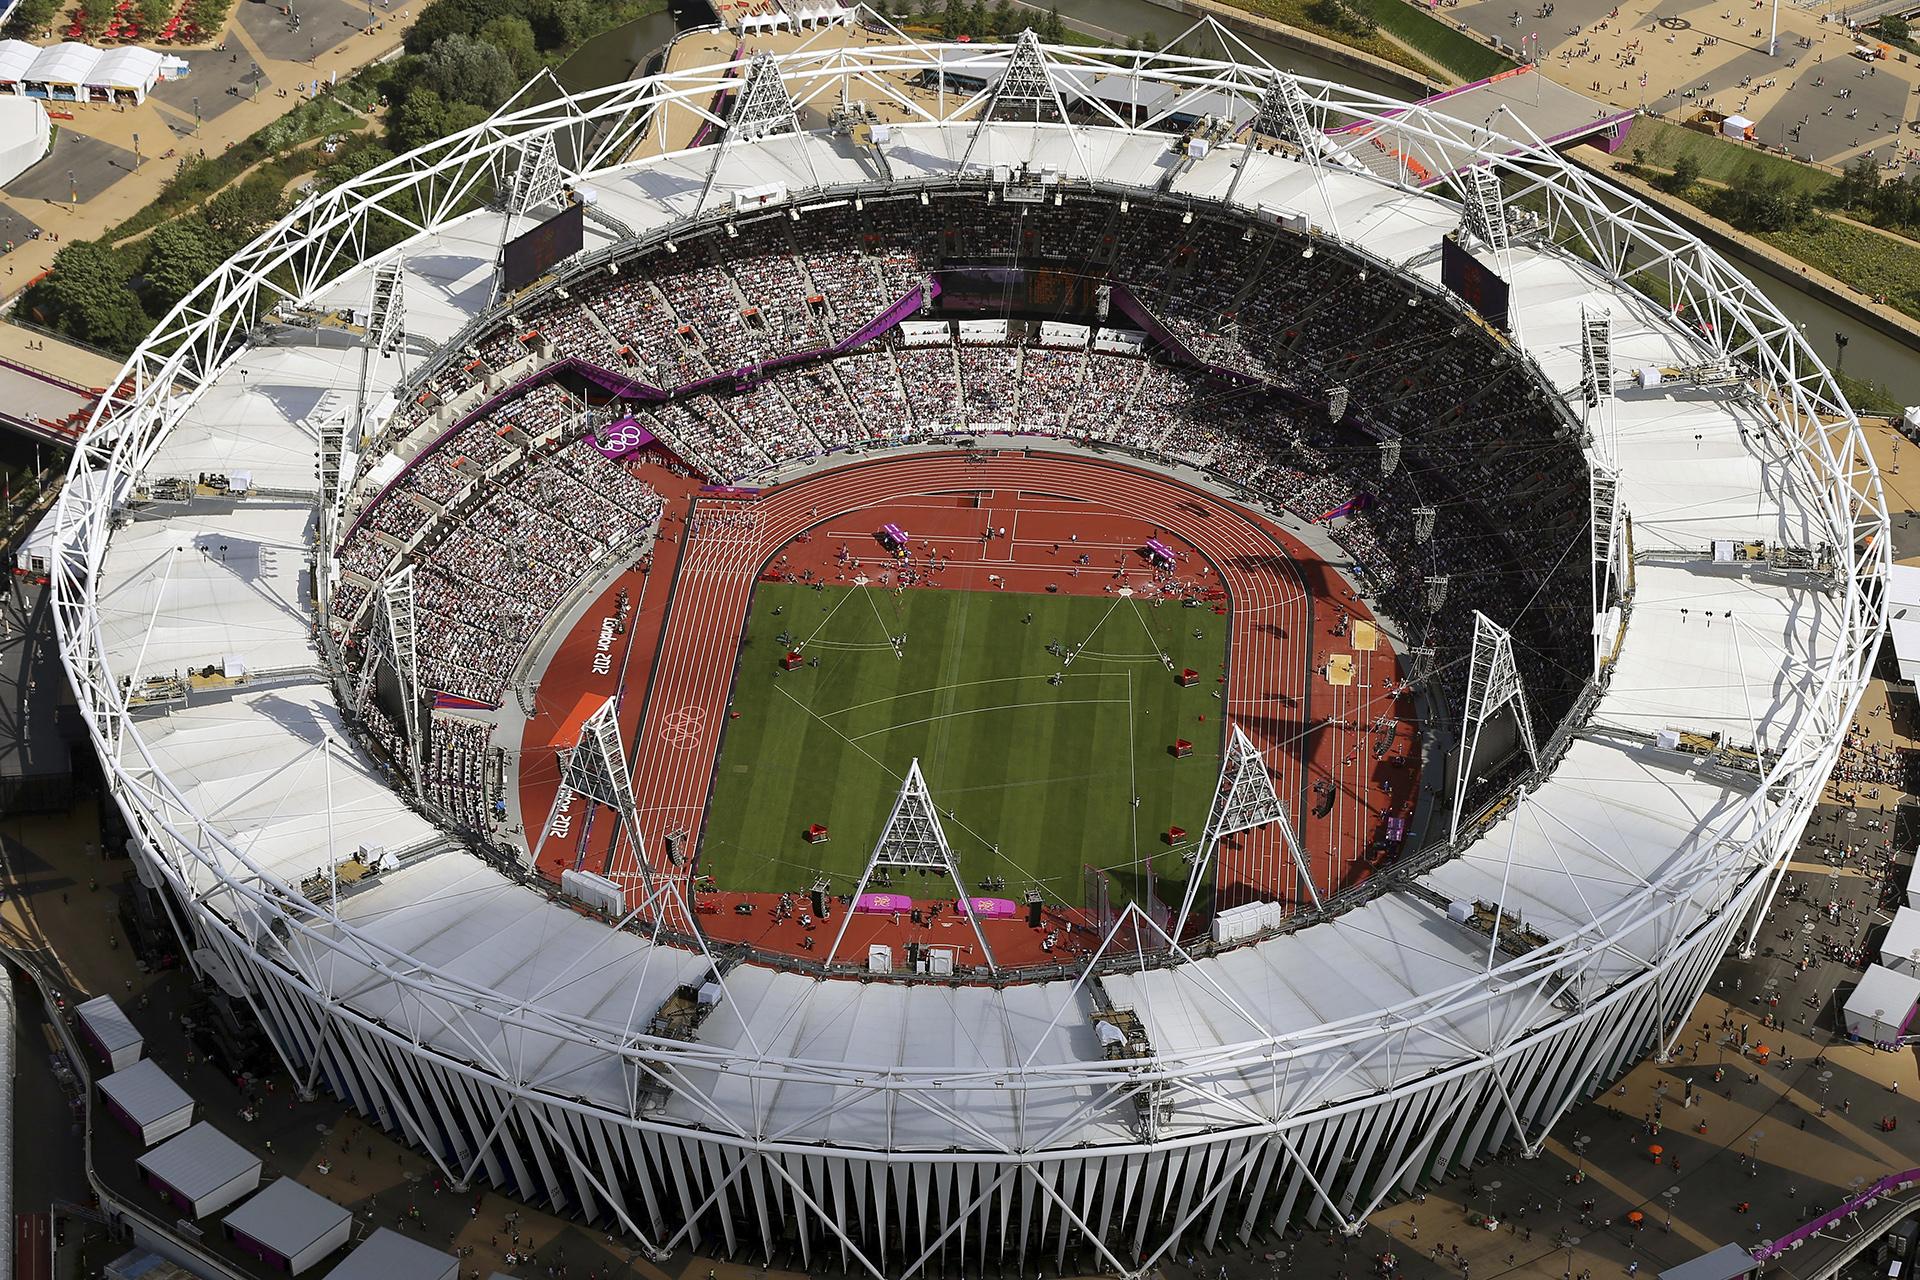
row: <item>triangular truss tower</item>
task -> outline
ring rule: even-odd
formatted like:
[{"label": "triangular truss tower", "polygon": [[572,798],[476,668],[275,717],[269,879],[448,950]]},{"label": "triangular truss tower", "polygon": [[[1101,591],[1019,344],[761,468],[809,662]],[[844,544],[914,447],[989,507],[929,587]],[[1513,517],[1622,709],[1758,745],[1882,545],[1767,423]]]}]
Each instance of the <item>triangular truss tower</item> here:
[{"label": "triangular truss tower", "polygon": [[696,214],[704,210],[724,159],[734,145],[780,134],[802,132],[797,109],[784,83],[779,64],[771,54],[763,52],[754,55],[746,66],[741,87],[735,98],[720,141],[713,148],[713,157],[695,210]]},{"label": "triangular truss tower", "polygon": [[1049,106],[1061,122],[1069,124],[1067,132],[1084,176],[1090,175],[1089,159],[1083,148],[1079,129],[1071,125],[1066,108],[1055,84],[1044,48],[1036,32],[1028,27],[1017,36],[1000,79],[986,93],[986,99],[969,137],[959,170],[964,176],[975,151],[991,124],[1002,117],[1001,113],[1008,108],[1023,107],[1035,112]]},{"label": "triangular truss tower", "polygon": [[1462,723],[1462,749],[1455,762],[1456,780],[1449,840],[1457,840],[1469,780],[1472,774],[1483,728],[1501,710],[1512,707],[1523,745],[1535,770],[1539,767],[1539,754],[1528,707],[1513,652],[1510,633],[1476,610],[1474,636],[1464,717]]},{"label": "triangular truss tower", "polygon": [[555,141],[552,133],[541,133],[522,149],[505,151],[502,158],[518,155],[513,171],[504,181],[507,212],[511,215],[525,214],[547,205],[559,205],[562,201],[565,182],[559,163]]},{"label": "triangular truss tower", "polygon": [[1504,193],[1499,177],[1487,164],[1474,164],[1466,170],[1463,227],[1489,251],[1501,257],[1503,264],[1509,245],[1509,232],[1504,203]]},{"label": "triangular truss tower", "polygon": [[403,710],[403,726],[415,792],[422,788],[422,762],[424,749],[420,719],[421,693],[418,676],[415,602],[412,565],[407,565],[384,578],[374,598],[374,614],[367,632],[367,651],[361,667],[353,705],[356,712],[364,716],[375,687],[378,672],[383,665],[394,674]]},{"label": "triangular truss tower", "polygon": [[973,908],[916,757],[910,767],[888,819],[854,891],[825,959],[831,965],[853,916],[852,904],[858,902],[878,870],[918,870],[945,875],[952,881],[958,902],[974,931],[989,971],[995,969],[992,953]]},{"label": "triangular truss tower", "polygon": [[643,893],[650,902],[657,899],[657,891],[637,813],[637,805],[619,727],[617,701],[610,696],[582,722],[574,747],[560,755],[560,783],[550,813],[531,854],[532,865],[538,867],[540,854],[562,804],[569,793],[616,811],[643,882]]},{"label": "triangular truss tower", "polygon": [[[1285,72],[1275,72],[1262,95],[1249,128],[1248,146],[1251,153],[1257,137],[1274,138],[1298,148],[1305,163],[1318,173],[1322,163],[1320,149],[1312,142],[1317,131],[1313,126],[1307,110],[1306,97],[1297,79]],[[1230,205],[1244,175],[1251,166],[1244,160],[1236,169],[1224,201]]]},{"label": "triangular truss tower", "polygon": [[1262,756],[1237,723],[1232,730],[1210,814],[1199,844],[1187,855],[1189,870],[1186,890],[1171,932],[1173,939],[1180,939],[1197,897],[1199,885],[1211,868],[1217,871],[1217,850],[1222,839],[1276,823],[1294,865],[1316,908],[1322,901],[1287,811],[1278,796]]}]

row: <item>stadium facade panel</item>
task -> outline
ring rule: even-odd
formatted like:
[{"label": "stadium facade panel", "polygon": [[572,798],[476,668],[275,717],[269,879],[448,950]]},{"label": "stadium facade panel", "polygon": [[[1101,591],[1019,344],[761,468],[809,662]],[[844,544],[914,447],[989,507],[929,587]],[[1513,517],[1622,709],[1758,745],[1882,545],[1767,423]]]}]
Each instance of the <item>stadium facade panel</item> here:
[{"label": "stadium facade panel", "polygon": [[[739,1250],[888,1274],[1069,1259],[1124,1271],[1290,1220],[1344,1228],[1392,1197],[1512,1141],[1534,1151],[1561,1115],[1642,1054],[1666,1050],[1720,955],[1749,944],[1839,749],[1880,633],[1887,513],[1856,421],[1820,362],[1768,301],[1679,226],[1555,154],[1421,108],[1239,62],[1026,45],[949,55],[916,44],[801,53],[646,80],[510,112],[308,201],[189,296],[137,354],[79,450],[60,510],[55,602],[62,654],[132,839],[137,874],[165,897],[197,973],[253,1007],[288,1069],[427,1153],[455,1186],[479,1180],[665,1249]],[[1467,222],[1509,288],[1503,348],[1567,422],[1590,470],[1583,557],[1597,564],[1592,631],[1564,661],[1579,683],[1530,771],[1459,831],[1308,922],[1238,948],[1046,981],[942,986],[828,979],[709,958],[588,919],[465,849],[358,747],[341,709],[356,693],[322,661],[307,559],[358,493],[400,464],[334,447],[345,423],[376,423],[519,316],[522,300],[493,305],[498,246],[529,219],[472,205],[483,184],[535,185],[551,137],[568,186],[594,198],[563,288],[651,246],[771,205],[799,219],[838,203],[1085,192],[1120,204],[1174,201],[1405,282],[1415,305],[1439,305],[1440,241]],[[881,143],[711,118],[716,144],[662,154],[672,112],[709,113],[724,91],[765,103],[771,66],[796,98],[887,100],[906,116]],[[1121,120],[1088,86],[1115,73],[1207,95],[1219,118],[1286,108],[1282,144],[1172,149],[1167,119]],[[405,297],[404,340],[275,339],[290,320],[351,312],[378,322],[384,289]],[[711,981],[723,996],[690,1035],[662,1034],[653,1017],[680,987]],[[978,118],[999,76],[1036,58],[1027,109]],[[1104,1053],[1095,1015],[1124,1008],[1138,1027],[1139,1057]],[[1599,312],[1609,316],[1607,385],[1588,395]],[[335,868],[357,853],[376,873],[345,885]],[[988,87],[972,93],[941,82],[970,65]],[[1479,170],[1499,178],[1497,229]],[[312,518],[324,484],[342,506]],[[1302,394],[1331,395],[1324,369]]]}]

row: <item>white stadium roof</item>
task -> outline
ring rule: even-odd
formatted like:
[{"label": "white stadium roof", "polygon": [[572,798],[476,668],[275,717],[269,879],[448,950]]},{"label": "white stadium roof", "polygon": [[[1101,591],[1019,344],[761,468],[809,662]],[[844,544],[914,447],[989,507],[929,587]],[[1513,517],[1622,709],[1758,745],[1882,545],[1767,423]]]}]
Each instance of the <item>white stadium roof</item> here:
[{"label": "white stadium roof", "polygon": [[[1189,963],[1104,977],[1107,996],[1139,1014],[1163,1063],[1187,1082],[1162,1137],[1262,1122],[1392,1089],[1509,1046],[1645,974],[1765,875],[1789,826],[1781,810],[1812,795],[1858,691],[1870,606],[1823,575],[1708,563],[1702,550],[1718,539],[1832,548],[1839,491],[1864,488],[1861,527],[1883,520],[1871,472],[1838,477],[1758,399],[1674,382],[1615,395],[1604,404],[1638,551],[1636,597],[1612,674],[1563,758],[1466,848],[1406,885],[1300,931]],[[705,957],[591,921],[464,854],[434,851],[435,832],[352,747],[316,653],[301,584],[311,507],[274,499],[150,510],[90,548],[91,572],[67,576],[105,673],[140,678],[243,653],[251,666],[287,670],[277,682],[124,723],[126,757],[148,761],[184,811],[204,816],[222,843],[170,862],[212,908],[258,938],[261,883],[297,883],[361,841],[422,855],[279,927],[274,952],[366,1024],[524,1089],[625,1116],[634,1103],[633,1051],[666,994],[705,975]],[[725,998],[687,1044],[646,1041],[649,1053],[681,1057],[657,1123],[805,1143],[915,1151],[1136,1142],[1127,1114],[1096,1104],[1108,1085],[1087,989],[1070,981],[955,987],[831,981],[746,965],[725,974]],[[152,446],[113,458],[151,478],[248,471],[268,490],[312,492],[317,442],[306,422],[324,395],[360,381],[361,350],[268,346],[240,350]],[[1219,201],[1244,162],[1236,203],[1301,210],[1325,233],[1432,282],[1438,241],[1461,221],[1450,191],[1393,187],[1370,174],[1227,145],[1179,173],[1171,197]],[[1696,366],[1714,358],[1713,342],[1579,257],[1536,238],[1510,248],[1516,339],[1555,389],[1579,386],[1582,309],[1611,314],[1613,368]],[[404,248],[406,327],[413,342],[448,343],[484,314],[505,217],[490,208],[443,221]],[[1151,192],[1165,174],[1166,136],[1107,127],[994,124],[982,128],[973,164],[1091,169],[1108,190]],[[643,237],[693,215],[714,158],[711,150],[658,156],[581,179],[600,210]],[[718,164],[709,210],[738,188],[873,186],[872,161],[824,134],[731,146]],[[895,185],[953,180],[973,125],[925,121],[896,127],[886,155]],[[1524,960],[1491,955],[1486,937],[1447,924],[1446,902],[1500,901],[1549,942]],[[1665,729],[1721,734],[1729,746],[1761,748],[1789,800],[1770,804],[1755,774],[1652,744]],[[347,264],[310,290],[319,307],[365,308],[372,263]],[[1768,337],[1821,395],[1826,375],[1783,320]],[[396,386],[398,361],[373,359],[365,376],[369,403]],[[1723,311],[1717,337],[1741,341],[1740,361],[1766,358]],[[588,253],[614,246],[607,222],[587,222]],[[71,655],[82,632],[69,612],[61,634]],[[1564,962],[1565,983],[1532,977]]]}]

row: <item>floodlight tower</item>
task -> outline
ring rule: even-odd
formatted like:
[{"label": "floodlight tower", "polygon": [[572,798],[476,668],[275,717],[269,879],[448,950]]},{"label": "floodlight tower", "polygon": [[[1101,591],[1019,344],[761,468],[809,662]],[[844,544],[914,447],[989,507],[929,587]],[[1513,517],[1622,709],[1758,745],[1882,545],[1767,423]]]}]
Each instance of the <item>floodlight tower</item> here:
[{"label": "floodlight tower", "polygon": [[1274,823],[1315,908],[1323,902],[1292,824],[1259,751],[1236,722],[1232,730],[1210,814],[1199,844],[1187,855],[1189,874],[1182,902],[1170,935],[1177,942],[1182,935],[1206,871],[1214,870],[1217,890],[1217,848],[1222,839]]},{"label": "floodlight tower", "polygon": [[849,925],[854,908],[876,872],[885,869],[932,871],[947,876],[953,883],[957,901],[973,929],[990,972],[995,968],[991,950],[957,868],[957,861],[946,838],[917,758],[912,762],[886,824],[861,875],[825,960],[831,965]]},{"label": "floodlight tower", "polygon": [[1469,780],[1485,724],[1502,709],[1512,707],[1524,747],[1535,770],[1540,762],[1529,709],[1513,652],[1510,632],[1491,621],[1483,612],[1475,611],[1475,627],[1464,716],[1462,722],[1462,750],[1455,763],[1456,779],[1449,840],[1457,840]]}]

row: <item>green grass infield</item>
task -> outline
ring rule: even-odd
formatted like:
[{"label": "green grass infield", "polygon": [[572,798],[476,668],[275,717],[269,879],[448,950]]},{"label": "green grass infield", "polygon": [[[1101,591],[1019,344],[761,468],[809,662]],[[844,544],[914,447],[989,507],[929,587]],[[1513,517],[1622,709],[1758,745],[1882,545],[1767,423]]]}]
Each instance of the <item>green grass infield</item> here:
[{"label": "green grass infield", "polygon": [[[763,582],[755,591],[698,866],[732,892],[802,890],[823,873],[847,892],[864,866],[912,760],[918,758],[969,889],[997,874],[1010,895],[1042,882],[1052,900],[1084,905],[1088,864],[1108,871],[1115,905],[1141,894],[1144,863],[1152,858],[1161,900],[1176,899],[1185,872],[1181,854],[1162,838],[1170,825],[1197,841],[1219,774],[1228,618],[1213,609],[1129,598],[867,587],[823,588]],[[893,889],[932,899],[947,891],[914,875]],[[816,822],[828,828],[827,841],[810,844],[804,834]],[[1176,759],[1169,748],[1181,737],[1193,743],[1192,755]],[[788,649],[802,653],[806,665],[781,671]],[[1199,680],[1182,688],[1177,673],[1190,667]]]}]

